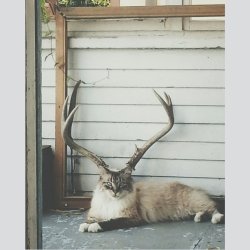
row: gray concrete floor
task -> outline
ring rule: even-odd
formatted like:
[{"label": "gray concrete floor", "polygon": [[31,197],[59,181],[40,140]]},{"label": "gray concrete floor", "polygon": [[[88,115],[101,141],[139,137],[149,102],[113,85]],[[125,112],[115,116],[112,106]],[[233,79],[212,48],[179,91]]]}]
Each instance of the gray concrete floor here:
[{"label": "gray concrete floor", "polygon": [[151,224],[144,226],[127,229],[122,229],[111,231],[96,233],[82,233],[78,231],[79,225],[83,222],[87,212],[73,211],[50,211],[43,214],[43,249],[210,249],[225,249],[225,224],[214,225],[209,222],[196,223],[192,221],[170,222]]}]

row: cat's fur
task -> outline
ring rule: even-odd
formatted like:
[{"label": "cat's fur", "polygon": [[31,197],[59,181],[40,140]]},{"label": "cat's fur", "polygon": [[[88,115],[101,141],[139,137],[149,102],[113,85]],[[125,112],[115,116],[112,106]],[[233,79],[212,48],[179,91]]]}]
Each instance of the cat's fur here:
[{"label": "cat's fur", "polygon": [[196,189],[180,183],[176,182],[169,183],[165,182],[142,182],[134,183],[131,175],[132,171],[129,167],[119,171],[109,170],[105,168],[101,168],[100,179],[95,189],[91,203],[91,207],[88,214],[87,222],[80,225],[79,231],[84,232],[95,232],[135,226],[143,224],[164,221],[173,221],[194,218],[194,222],[200,222],[203,216],[210,216],[212,223],[218,223],[222,221],[224,215],[218,212],[215,203],[206,192],[200,189]]}]

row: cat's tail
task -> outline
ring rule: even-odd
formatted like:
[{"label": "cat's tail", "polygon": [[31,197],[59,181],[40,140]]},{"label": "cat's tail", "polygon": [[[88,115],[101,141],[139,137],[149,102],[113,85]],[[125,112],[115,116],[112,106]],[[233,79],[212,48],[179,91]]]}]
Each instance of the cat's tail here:
[{"label": "cat's tail", "polygon": [[120,217],[122,218],[117,218],[104,221],[94,222],[88,223],[84,223],[80,225],[79,230],[81,232],[96,232],[113,230],[118,229],[123,229],[137,226],[141,225],[146,224],[146,222],[136,218],[132,218]]}]

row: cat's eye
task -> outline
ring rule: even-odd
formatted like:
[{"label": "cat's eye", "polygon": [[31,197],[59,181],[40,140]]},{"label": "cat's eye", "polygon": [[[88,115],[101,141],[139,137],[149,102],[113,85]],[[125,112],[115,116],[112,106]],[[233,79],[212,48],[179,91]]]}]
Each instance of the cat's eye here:
[{"label": "cat's eye", "polygon": [[128,187],[127,183],[121,183],[119,186],[120,189],[126,189]]},{"label": "cat's eye", "polygon": [[112,189],[112,183],[110,182],[105,182],[104,184],[107,189]]}]

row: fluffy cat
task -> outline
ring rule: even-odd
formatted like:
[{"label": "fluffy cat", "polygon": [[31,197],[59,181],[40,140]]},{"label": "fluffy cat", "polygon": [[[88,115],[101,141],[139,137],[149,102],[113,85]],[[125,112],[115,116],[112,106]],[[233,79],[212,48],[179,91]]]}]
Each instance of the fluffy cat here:
[{"label": "fluffy cat", "polygon": [[207,216],[211,217],[211,222],[215,224],[221,222],[225,216],[216,209],[216,204],[205,191],[198,189],[176,182],[169,183],[165,182],[133,182],[131,168],[126,168],[120,171],[107,169],[108,168],[100,167],[100,178],[94,192],[86,223],[81,224],[79,228],[79,232],[96,232],[136,226],[144,224],[165,221],[175,221],[193,218],[195,222],[200,222],[203,216]]}]

